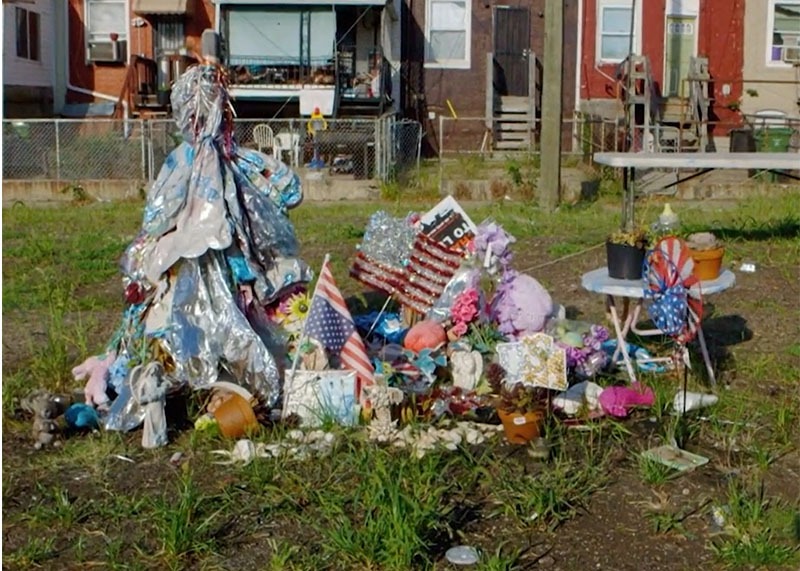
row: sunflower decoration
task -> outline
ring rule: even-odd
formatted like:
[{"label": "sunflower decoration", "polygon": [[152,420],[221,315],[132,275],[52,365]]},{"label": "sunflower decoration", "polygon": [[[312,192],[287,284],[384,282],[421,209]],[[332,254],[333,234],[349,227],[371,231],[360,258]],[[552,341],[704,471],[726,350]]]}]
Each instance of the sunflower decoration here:
[{"label": "sunflower decoration", "polygon": [[289,298],[287,317],[290,322],[296,322],[301,323],[306,320],[310,307],[310,298],[307,292],[296,294]]}]

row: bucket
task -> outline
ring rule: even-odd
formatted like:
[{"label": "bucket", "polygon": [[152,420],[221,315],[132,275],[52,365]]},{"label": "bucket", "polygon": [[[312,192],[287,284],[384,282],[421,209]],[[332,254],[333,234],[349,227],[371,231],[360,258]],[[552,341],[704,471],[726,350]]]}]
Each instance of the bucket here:
[{"label": "bucket", "polygon": [[244,435],[258,427],[258,422],[251,406],[245,399],[236,394],[232,394],[231,397],[221,403],[213,413],[222,435],[231,438],[238,438]]},{"label": "bucket", "polygon": [[691,250],[691,255],[694,262],[694,267],[693,274],[702,281],[707,281],[716,279],[719,275],[724,254],[724,248],[720,247],[712,250]]},{"label": "bucket", "polygon": [[625,244],[618,244],[607,242],[606,245],[608,270],[609,277],[617,279],[634,280],[639,280],[642,276],[642,269],[645,256],[645,249]]},{"label": "bucket", "polygon": [[503,425],[506,438],[510,443],[517,444],[524,444],[540,436],[540,430],[544,415],[542,411],[533,411],[522,414],[498,409],[497,413]]}]

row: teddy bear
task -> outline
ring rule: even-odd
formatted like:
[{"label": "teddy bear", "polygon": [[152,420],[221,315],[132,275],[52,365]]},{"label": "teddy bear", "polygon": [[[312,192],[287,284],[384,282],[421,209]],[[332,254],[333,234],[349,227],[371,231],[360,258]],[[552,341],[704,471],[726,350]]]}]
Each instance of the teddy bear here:
[{"label": "teddy bear", "polygon": [[34,441],[34,446],[37,450],[49,445],[58,446],[60,443],[55,439],[59,430],[56,420],[63,412],[61,407],[51,394],[41,391],[30,396],[26,407],[34,416],[32,430],[32,434]]}]

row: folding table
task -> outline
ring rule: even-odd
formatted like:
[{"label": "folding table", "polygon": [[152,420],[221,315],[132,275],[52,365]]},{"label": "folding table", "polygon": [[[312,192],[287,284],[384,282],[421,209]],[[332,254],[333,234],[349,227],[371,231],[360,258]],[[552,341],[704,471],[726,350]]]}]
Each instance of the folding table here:
[{"label": "folding table", "polygon": [[699,169],[697,171],[663,188],[671,187],[716,169],[750,169],[774,171],[781,170],[783,175],[792,178],[799,178],[784,171],[800,169],[800,154],[789,152],[784,153],[734,152],[716,153],[678,152],[674,153],[618,152],[596,152],[593,157],[594,163],[623,168],[623,228],[632,228],[634,223],[634,198],[635,190],[633,182],[635,169],[640,168]]},{"label": "folding table", "polygon": [[[601,267],[582,275],[581,286],[588,291],[604,295],[606,300],[606,307],[613,323],[617,340],[617,349],[612,359],[615,362],[617,355],[621,352],[631,382],[636,382],[636,377],[625,339],[629,331],[641,336],[663,335],[663,331],[656,329],[640,330],[638,325],[644,300],[645,283],[644,279],[634,280],[615,279],[608,276],[608,267]],[[732,288],[735,283],[735,276],[732,271],[725,269],[716,279],[699,282],[702,295],[717,293]],[[715,385],[716,381],[701,325],[699,326],[697,337],[711,384]],[[635,304],[631,312],[630,300],[634,300]]]}]

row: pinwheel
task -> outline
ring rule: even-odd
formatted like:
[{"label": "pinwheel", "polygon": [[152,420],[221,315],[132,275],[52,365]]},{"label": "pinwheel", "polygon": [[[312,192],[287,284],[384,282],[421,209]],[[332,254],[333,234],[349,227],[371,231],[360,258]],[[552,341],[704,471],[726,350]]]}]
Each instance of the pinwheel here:
[{"label": "pinwheel", "polygon": [[694,262],[684,241],[675,237],[666,237],[659,241],[647,256],[644,275],[645,283],[644,298],[650,301],[648,312],[655,325],[666,334],[672,337],[681,345],[685,345],[697,336],[703,312],[703,303],[699,279],[693,275]]}]

